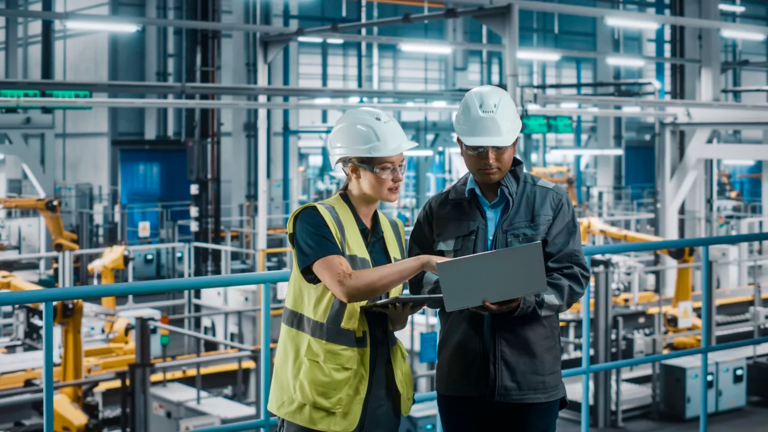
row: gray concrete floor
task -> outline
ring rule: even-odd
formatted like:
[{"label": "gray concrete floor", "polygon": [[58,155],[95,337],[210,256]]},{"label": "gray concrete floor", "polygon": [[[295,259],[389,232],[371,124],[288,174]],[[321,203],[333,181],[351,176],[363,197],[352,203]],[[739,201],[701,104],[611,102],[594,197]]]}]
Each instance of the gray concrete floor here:
[{"label": "gray concrete floor", "polygon": [[[708,419],[708,432],[768,432],[768,402],[763,401],[759,403],[753,403],[742,409],[727,413],[712,415]],[[591,432],[615,431],[638,432],[699,432],[699,422],[695,420],[687,422],[681,422],[665,420],[657,421],[641,418],[625,420],[625,426],[621,428],[610,428],[604,429],[590,428]],[[573,421],[561,419],[558,422],[557,432],[580,432],[580,425]]]}]

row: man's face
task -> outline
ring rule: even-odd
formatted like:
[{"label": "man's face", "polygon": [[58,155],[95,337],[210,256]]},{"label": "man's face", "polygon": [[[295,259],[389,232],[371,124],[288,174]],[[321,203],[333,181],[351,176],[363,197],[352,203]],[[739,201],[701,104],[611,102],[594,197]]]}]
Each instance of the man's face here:
[{"label": "man's face", "polygon": [[517,139],[511,146],[503,147],[482,147],[466,146],[459,138],[457,141],[461,149],[461,153],[468,169],[474,177],[476,183],[489,184],[496,184],[508,173],[511,168],[516,153]]}]

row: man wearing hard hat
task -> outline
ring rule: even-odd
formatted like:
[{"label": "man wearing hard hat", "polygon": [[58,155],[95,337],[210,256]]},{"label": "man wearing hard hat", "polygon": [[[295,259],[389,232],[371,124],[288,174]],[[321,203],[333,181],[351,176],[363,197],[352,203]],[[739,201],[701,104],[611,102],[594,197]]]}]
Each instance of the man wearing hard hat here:
[{"label": "man wearing hard hat", "polygon": [[[589,271],[581,248],[579,228],[572,204],[566,192],[550,182],[525,173],[522,160],[515,157],[522,123],[513,100],[506,91],[494,86],[480,86],[467,93],[454,120],[457,141],[469,172],[453,186],[431,198],[420,213],[410,238],[409,257],[426,254],[458,257],[540,241],[543,245],[548,288],[546,292],[496,304],[485,303],[484,307],[450,313],[440,310],[441,329],[437,370],[437,399],[443,427],[446,432],[473,430],[503,430],[554,432],[559,411],[566,405],[566,392],[561,376],[560,332],[558,314],[567,310],[582,296],[587,286]],[[421,273],[409,282],[412,294],[434,294],[440,292],[439,280],[435,274]],[[510,286],[515,283],[515,273],[509,273]]]}]

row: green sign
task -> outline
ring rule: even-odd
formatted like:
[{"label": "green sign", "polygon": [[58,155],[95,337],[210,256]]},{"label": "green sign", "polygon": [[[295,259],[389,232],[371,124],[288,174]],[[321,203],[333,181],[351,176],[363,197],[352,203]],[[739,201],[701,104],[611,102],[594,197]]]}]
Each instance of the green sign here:
[{"label": "green sign", "polygon": [[522,134],[544,134],[549,132],[549,127],[548,122],[546,116],[527,116],[522,119],[523,124]]},{"label": "green sign", "polygon": [[574,132],[573,123],[572,118],[567,116],[557,116],[553,117],[538,115],[524,117],[522,120],[523,124],[522,134],[544,134],[548,133],[563,134],[569,134]]},{"label": "green sign", "polygon": [[[40,98],[40,92],[37,90],[24,90],[4,89],[0,89],[0,98]],[[0,109],[15,109],[22,108],[17,105],[0,105]],[[31,107],[24,107],[27,109],[39,109],[39,106],[33,106]]]},{"label": "green sign", "polygon": [[[57,99],[91,99],[91,91],[51,90],[45,90],[43,97]],[[4,89],[0,89],[0,98],[41,98],[41,91],[37,90],[26,90]],[[0,109],[41,109],[43,107],[37,106],[3,105]],[[72,106],[50,107],[44,107],[48,109],[91,109],[91,107],[74,105]]]},{"label": "green sign", "polygon": [[570,134],[574,133],[573,121],[571,117],[563,116],[559,116],[555,117],[549,117],[549,127],[550,133],[563,134]]}]

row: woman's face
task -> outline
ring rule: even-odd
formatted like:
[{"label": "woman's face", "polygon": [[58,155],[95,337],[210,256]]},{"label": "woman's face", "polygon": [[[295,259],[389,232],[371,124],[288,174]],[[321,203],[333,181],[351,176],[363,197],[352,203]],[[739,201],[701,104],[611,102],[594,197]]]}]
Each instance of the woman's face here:
[{"label": "woman's face", "polygon": [[399,190],[404,179],[402,170],[404,169],[404,156],[402,153],[398,155],[389,157],[371,158],[365,167],[357,165],[358,177],[362,191],[367,195],[380,201],[391,202],[396,202],[399,198]]}]

